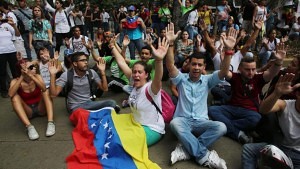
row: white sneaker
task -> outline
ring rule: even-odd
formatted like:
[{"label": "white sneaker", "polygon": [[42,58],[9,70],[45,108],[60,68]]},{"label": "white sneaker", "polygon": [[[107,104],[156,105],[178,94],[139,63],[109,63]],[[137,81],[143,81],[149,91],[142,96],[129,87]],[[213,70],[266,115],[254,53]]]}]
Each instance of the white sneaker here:
[{"label": "white sneaker", "polygon": [[36,130],[34,126],[33,125],[29,125],[27,128],[27,130],[28,136],[30,140],[35,140],[39,138],[39,135]]},{"label": "white sneaker", "polygon": [[171,163],[172,165],[176,163],[177,161],[188,160],[190,159],[190,155],[189,154],[180,143],[178,143],[175,149],[171,154]]},{"label": "white sneaker", "polygon": [[219,157],[216,151],[213,150],[208,153],[210,153],[208,157],[208,160],[205,162],[204,162],[203,166],[210,167],[208,168],[223,169],[227,169],[226,163],[223,159]]},{"label": "white sneaker", "polygon": [[55,134],[55,126],[54,122],[48,122],[47,126],[46,135],[47,137],[51,136]]}]

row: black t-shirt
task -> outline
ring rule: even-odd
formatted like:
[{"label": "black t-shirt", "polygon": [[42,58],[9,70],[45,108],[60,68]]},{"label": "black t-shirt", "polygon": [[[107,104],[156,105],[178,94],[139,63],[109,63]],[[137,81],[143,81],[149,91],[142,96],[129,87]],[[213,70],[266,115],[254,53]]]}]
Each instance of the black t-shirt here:
[{"label": "black t-shirt", "polygon": [[248,1],[247,1],[245,5],[245,6],[243,14],[243,18],[244,20],[248,20],[252,21],[253,14],[255,7],[255,5]]}]

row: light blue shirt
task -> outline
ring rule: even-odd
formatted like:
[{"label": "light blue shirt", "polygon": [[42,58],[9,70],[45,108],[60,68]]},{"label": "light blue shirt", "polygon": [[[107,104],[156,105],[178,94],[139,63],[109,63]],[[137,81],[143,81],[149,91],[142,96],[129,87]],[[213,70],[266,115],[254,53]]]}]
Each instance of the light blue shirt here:
[{"label": "light blue shirt", "polygon": [[174,118],[177,117],[183,117],[195,119],[208,119],[207,101],[209,90],[216,85],[222,81],[219,79],[218,72],[220,71],[216,71],[212,74],[206,75],[201,75],[199,80],[195,82],[192,81],[187,73],[184,74],[180,72],[179,73],[176,78],[171,78],[173,85],[174,83],[177,87],[179,95],[178,98],[178,103],[175,111]]}]

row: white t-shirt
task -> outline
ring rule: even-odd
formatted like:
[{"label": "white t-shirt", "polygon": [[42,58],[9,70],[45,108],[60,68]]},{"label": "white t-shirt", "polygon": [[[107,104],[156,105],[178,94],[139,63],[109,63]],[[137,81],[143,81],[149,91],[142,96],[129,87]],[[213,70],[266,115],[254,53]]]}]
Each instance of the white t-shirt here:
[{"label": "white t-shirt", "polygon": [[[294,32],[294,29],[298,30],[300,27],[300,23],[299,25],[297,21],[296,23],[294,23],[291,30],[289,34],[292,34],[296,32],[295,30]],[[298,31],[298,33],[299,33],[299,32]]]},{"label": "white t-shirt", "polygon": [[16,49],[14,45],[13,40],[15,40],[15,31],[13,27],[9,24],[8,23],[4,23],[0,25],[0,54],[11,53],[16,52]]},{"label": "white t-shirt", "polygon": [[296,101],[294,100],[285,100],[286,104],[286,107],[282,113],[278,116],[279,124],[282,130],[282,132],[284,136],[282,143],[284,146],[300,151],[300,112],[297,112],[296,108],[295,110],[295,105]]},{"label": "white t-shirt", "polygon": [[102,13],[104,12],[101,13],[102,18],[102,22],[108,22],[108,21],[110,17],[108,13],[106,12]]},{"label": "white t-shirt", "polygon": [[41,62],[39,63],[40,75],[41,75],[46,86],[46,88],[49,88],[50,86],[50,75],[48,63],[44,64]]},{"label": "white t-shirt", "polygon": [[[74,37],[70,38],[69,41],[70,45],[70,49],[71,49],[75,52],[83,52],[87,55],[89,55],[89,51],[88,50],[83,44],[81,39],[83,36],[84,35],[79,35],[81,36],[77,39]],[[86,44],[88,44],[88,37],[84,36]]]},{"label": "white t-shirt", "polygon": [[155,96],[151,90],[151,83],[153,82],[148,82],[142,87],[138,89],[134,88],[131,93],[128,100],[131,110],[136,121],[140,123],[141,125],[148,126],[150,129],[162,134],[165,134],[165,125],[164,120],[162,116],[156,109],[154,105],[147,99],[145,91],[147,87],[149,95],[153,98],[153,99],[157,106],[162,110],[161,103],[161,91],[158,92]]},{"label": "white t-shirt", "polygon": [[[277,43],[276,44],[279,44],[280,42],[281,41],[277,38],[272,41],[272,42],[269,41],[267,45],[269,46],[267,47],[271,50],[269,51],[274,51],[276,49],[275,40],[276,40]],[[265,53],[267,50],[265,47],[262,47],[259,53]]]},{"label": "white t-shirt", "polygon": [[[243,56],[239,50],[238,52],[237,52],[231,57],[230,68],[229,70],[233,72],[238,72],[238,68],[241,60],[243,57]],[[214,56],[212,60],[214,65],[214,69],[216,70],[220,70],[221,58],[220,54],[218,53],[217,52],[215,56]]]}]

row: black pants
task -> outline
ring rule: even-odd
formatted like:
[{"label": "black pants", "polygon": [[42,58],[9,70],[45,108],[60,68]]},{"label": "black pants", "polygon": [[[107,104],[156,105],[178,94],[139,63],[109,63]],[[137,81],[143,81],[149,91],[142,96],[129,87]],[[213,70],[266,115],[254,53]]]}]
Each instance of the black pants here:
[{"label": "black pants", "polygon": [[60,48],[63,43],[63,41],[65,38],[69,38],[69,33],[56,33],[56,44],[55,51],[56,51],[60,52]]},{"label": "black pants", "polygon": [[7,80],[7,63],[8,61],[9,65],[13,78],[16,78],[17,76],[16,69],[15,69],[17,62],[16,52],[11,53],[1,54],[0,55],[0,85],[1,89],[0,89],[2,93],[8,91]]}]

